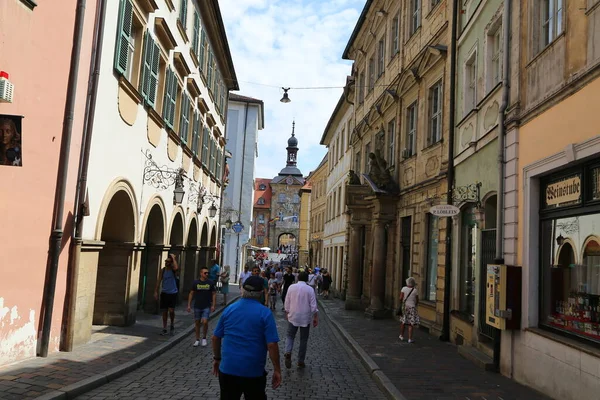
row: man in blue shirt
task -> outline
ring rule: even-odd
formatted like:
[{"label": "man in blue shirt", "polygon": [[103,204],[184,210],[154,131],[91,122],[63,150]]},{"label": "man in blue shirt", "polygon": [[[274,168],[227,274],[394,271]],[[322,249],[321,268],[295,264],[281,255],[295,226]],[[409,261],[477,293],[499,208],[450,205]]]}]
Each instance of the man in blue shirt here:
[{"label": "man in blue shirt", "polygon": [[[208,279],[213,282],[216,287],[220,273],[220,267],[218,264],[218,260],[214,259],[212,261],[212,266],[211,268],[210,266]],[[217,286],[217,290],[218,292],[218,288]]]},{"label": "man in blue shirt", "polygon": [[169,254],[169,256],[165,261],[165,267],[160,272],[156,285],[154,296],[156,300],[159,300],[159,289],[162,284],[162,289],[160,293],[160,308],[162,311],[163,329],[161,335],[167,335],[167,314],[169,314],[171,323],[170,330],[172,336],[174,333],[174,329],[175,307],[177,303],[178,290],[177,279],[178,264],[174,254]]},{"label": "man in blue shirt", "polygon": [[214,356],[213,373],[219,380],[222,400],[240,400],[242,393],[247,400],[261,400],[266,399],[266,388],[267,374],[265,370],[267,350],[274,368],[272,379],[272,386],[275,390],[281,383],[280,357],[278,345],[279,339],[275,320],[271,311],[260,303],[261,296],[264,292],[264,283],[262,278],[258,276],[252,276],[247,278],[243,286],[242,299],[225,309],[214,331],[212,340]]}]

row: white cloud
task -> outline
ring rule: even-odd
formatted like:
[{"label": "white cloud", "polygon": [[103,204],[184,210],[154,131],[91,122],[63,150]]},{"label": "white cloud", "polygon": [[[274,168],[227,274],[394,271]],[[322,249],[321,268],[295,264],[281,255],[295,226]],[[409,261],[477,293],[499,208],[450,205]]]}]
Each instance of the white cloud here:
[{"label": "white cloud", "polygon": [[256,162],[255,177],[273,178],[285,165],[287,140],[291,134],[292,120],[296,120],[296,135],[299,141],[298,166],[305,176],[318,165],[325,153],[325,148],[319,144],[323,131],[342,92],[342,88],[314,90],[290,89],[289,96],[292,102],[285,105],[279,101],[283,93],[281,87],[301,88],[306,87],[342,87],[350,70],[350,63],[340,58],[364,5],[364,0],[221,0],[220,4],[240,88],[239,94],[262,99],[265,104],[265,129],[259,133],[259,157]]}]

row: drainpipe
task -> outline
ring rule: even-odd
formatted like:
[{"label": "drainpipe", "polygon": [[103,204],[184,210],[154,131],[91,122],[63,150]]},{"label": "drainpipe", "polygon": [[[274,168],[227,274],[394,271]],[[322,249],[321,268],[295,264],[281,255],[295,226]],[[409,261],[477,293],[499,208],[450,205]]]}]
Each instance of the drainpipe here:
[{"label": "drainpipe", "polygon": [[[242,196],[242,192],[245,164],[246,142],[247,131],[248,115],[248,111],[249,105],[246,101],[245,106],[245,114],[243,136],[243,145],[241,163],[241,169],[240,188],[238,208],[238,220],[242,221],[241,220],[241,210]],[[239,275],[240,239],[240,233],[237,233],[236,256],[236,269],[235,273],[237,277]]]},{"label": "drainpipe", "polygon": [[[505,157],[504,159],[506,130],[505,123],[505,113],[509,103],[510,85],[510,71],[509,66],[510,52],[510,40],[509,38],[511,17],[510,19],[511,5],[510,0],[504,0],[503,21],[503,77],[502,100],[499,112],[498,154],[498,183],[496,233],[496,254],[494,264],[504,264],[503,242],[504,228],[504,201],[505,179]],[[499,370],[500,358],[500,352],[501,330],[495,330],[494,340],[493,359],[495,368]]]},{"label": "drainpipe", "polygon": [[82,139],[82,144],[80,152],[74,209],[74,230],[70,246],[68,269],[67,292],[67,302],[65,309],[64,325],[61,340],[61,351],[73,351],[73,326],[71,322],[75,315],[77,288],[77,280],[82,240],[83,221],[87,211],[85,204],[86,200],[87,176],[95,115],[97,94],[99,83],[106,9],[107,0],[99,0],[97,4],[95,24],[92,46],[91,60]]},{"label": "drainpipe", "polygon": [[51,233],[46,278],[41,309],[42,328],[39,355],[47,358],[50,338],[51,327],[55,296],[56,284],[63,233],[64,205],[68,173],[71,140],[78,80],[79,64],[84,25],[86,0],[78,0],[76,6],[72,48],[64,114],[59,161],[55,194],[53,216],[53,229]]},{"label": "drainpipe", "polygon": [[[449,143],[448,147],[447,198],[447,204],[453,204],[454,172],[454,156],[455,118],[456,108],[455,104],[456,68],[457,38],[458,22],[459,0],[453,0],[453,12],[451,26],[450,60],[449,105]],[[451,280],[452,266],[452,238],[453,218],[449,216],[446,220],[446,240],[445,263],[444,290],[443,317],[443,325],[440,340],[445,341],[450,341],[450,312],[451,290],[452,278]]]}]

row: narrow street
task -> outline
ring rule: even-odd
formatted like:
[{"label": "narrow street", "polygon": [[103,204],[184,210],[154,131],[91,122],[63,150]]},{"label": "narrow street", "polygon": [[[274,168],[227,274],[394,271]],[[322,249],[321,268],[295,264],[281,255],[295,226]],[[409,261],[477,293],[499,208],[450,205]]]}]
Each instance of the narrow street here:
[{"label": "narrow street", "polygon": [[[350,351],[325,318],[321,318],[319,326],[311,331],[305,369],[299,369],[293,364],[292,369],[287,370],[283,364],[283,351],[286,322],[279,302],[276,316],[280,337],[281,362],[283,382],[280,388],[275,391],[269,388],[267,394],[270,399],[311,399],[338,400],[363,398],[368,399],[385,399],[384,395],[367,373],[360,362]],[[141,368],[77,398],[89,400],[112,399],[187,399],[191,398],[218,399],[219,393],[218,379],[211,374],[212,362],[212,351],[210,347],[192,348],[193,333],[188,340],[184,340],[172,349]],[[209,333],[213,331],[218,319],[210,322]],[[267,366],[270,381],[272,367],[269,360]],[[297,353],[299,335],[296,342],[294,358]]]}]

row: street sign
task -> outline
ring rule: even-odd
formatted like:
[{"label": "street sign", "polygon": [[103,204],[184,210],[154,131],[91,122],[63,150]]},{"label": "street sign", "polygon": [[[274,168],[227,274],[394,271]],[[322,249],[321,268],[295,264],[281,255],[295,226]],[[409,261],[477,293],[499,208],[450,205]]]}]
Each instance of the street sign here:
[{"label": "street sign", "polygon": [[238,221],[239,222],[235,222],[232,226],[232,230],[236,233],[239,233],[243,231],[244,229],[244,227],[242,223]]},{"label": "street sign", "polygon": [[460,213],[460,209],[457,207],[453,205],[444,204],[442,205],[436,205],[430,208],[430,213],[433,215],[441,217],[448,217],[457,215]]}]

